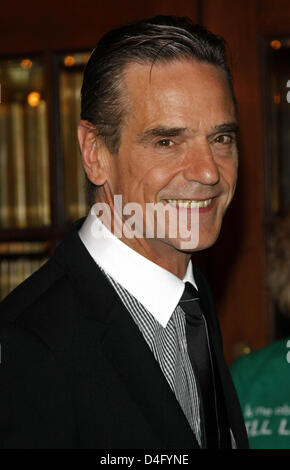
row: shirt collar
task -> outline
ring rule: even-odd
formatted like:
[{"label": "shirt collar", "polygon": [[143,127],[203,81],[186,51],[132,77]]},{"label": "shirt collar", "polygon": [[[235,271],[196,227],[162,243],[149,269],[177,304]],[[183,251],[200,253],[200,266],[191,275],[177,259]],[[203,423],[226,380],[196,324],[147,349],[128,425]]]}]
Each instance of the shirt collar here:
[{"label": "shirt collar", "polygon": [[184,279],[182,280],[170,272],[141,255],[129,247],[109,231],[95,214],[92,208],[78,233],[80,238],[95,262],[117,282],[122,286],[141,303],[154,317],[165,328],[182,295],[184,288],[184,283],[188,281],[197,288],[194,278],[191,260],[189,261]]}]

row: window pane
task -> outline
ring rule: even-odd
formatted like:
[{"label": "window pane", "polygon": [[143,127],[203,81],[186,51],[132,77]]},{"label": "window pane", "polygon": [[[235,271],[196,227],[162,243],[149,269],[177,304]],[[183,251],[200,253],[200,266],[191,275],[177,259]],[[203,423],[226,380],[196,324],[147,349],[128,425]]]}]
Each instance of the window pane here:
[{"label": "window pane", "polygon": [[[275,231],[278,229],[274,214],[286,212],[290,210],[290,127],[290,38],[284,37],[267,38],[266,51],[266,79],[264,85],[265,89],[266,105],[267,112],[265,116],[266,130],[266,163],[265,167],[266,173],[266,201],[265,214],[268,221],[274,220]],[[280,309],[276,298],[268,297],[272,302],[269,310],[273,313],[273,327],[276,339],[280,339],[290,335],[290,316]],[[286,240],[282,241],[282,235],[286,230],[281,225],[281,239],[280,254],[276,253],[277,259],[276,264],[286,256]],[[269,245],[273,250],[272,236],[272,225],[265,228],[266,235],[265,239],[271,241]],[[286,271],[281,272],[281,279],[270,281],[282,285],[282,279],[287,279]],[[267,269],[270,273],[273,268],[271,264],[273,254],[267,261]]]},{"label": "window pane", "polygon": [[61,128],[62,150],[64,165],[65,189],[65,202],[66,216],[67,220],[74,220],[85,215],[88,210],[85,185],[85,175],[81,159],[77,137],[77,128],[80,117],[80,93],[82,82],[82,76],[85,65],[89,57],[89,52],[73,53],[62,55],[59,62],[59,85]]},{"label": "window pane", "polygon": [[16,59],[0,59],[0,68],[1,97],[0,112],[0,227],[16,227],[39,226],[50,224],[49,158],[47,127],[47,112],[44,91],[44,75],[42,59],[33,57],[25,57]]},{"label": "window pane", "polygon": [[267,63],[269,82],[268,99],[269,103],[268,108],[270,112],[268,118],[268,150],[270,158],[270,167],[268,170],[270,174],[271,190],[271,199],[270,204],[273,213],[290,207],[290,187],[289,183],[290,179],[290,135],[289,131],[290,127],[290,38],[273,39],[268,42],[268,59]]}]

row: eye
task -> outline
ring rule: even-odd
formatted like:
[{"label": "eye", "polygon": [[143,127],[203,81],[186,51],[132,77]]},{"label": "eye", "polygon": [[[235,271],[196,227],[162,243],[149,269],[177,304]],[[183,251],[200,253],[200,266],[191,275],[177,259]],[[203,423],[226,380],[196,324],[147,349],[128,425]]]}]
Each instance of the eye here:
[{"label": "eye", "polygon": [[224,135],[220,135],[215,138],[215,142],[225,145],[233,143],[234,139],[235,138],[231,135],[227,134],[222,134]]},{"label": "eye", "polygon": [[157,148],[158,147],[168,148],[171,147],[173,144],[174,146],[174,142],[171,139],[167,138],[165,138],[160,140],[156,143]]}]

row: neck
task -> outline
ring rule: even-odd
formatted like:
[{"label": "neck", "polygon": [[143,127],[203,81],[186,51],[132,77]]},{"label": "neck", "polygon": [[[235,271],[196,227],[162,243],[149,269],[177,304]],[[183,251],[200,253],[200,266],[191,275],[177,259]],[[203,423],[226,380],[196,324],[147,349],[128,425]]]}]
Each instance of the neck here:
[{"label": "neck", "polygon": [[150,239],[150,244],[146,238],[135,238],[129,239],[123,236],[120,240],[132,249],[156,264],[170,272],[182,280],[185,275],[189,261],[191,257],[191,253],[185,253],[165,243],[160,243],[160,240]]},{"label": "neck", "polygon": [[101,196],[97,202],[104,202],[109,209],[109,210],[102,214],[101,220],[104,225],[124,243],[132,249],[151,261],[175,275],[182,280],[185,275],[189,261],[191,257],[191,253],[184,252],[176,248],[165,241],[155,238],[147,238],[143,236],[139,237],[134,236],[129,238],[124,235],[124,224],[125,222],[122,216],[120,216],[114,207],[113,199],[110,191],[105,191],[105,194]]}]

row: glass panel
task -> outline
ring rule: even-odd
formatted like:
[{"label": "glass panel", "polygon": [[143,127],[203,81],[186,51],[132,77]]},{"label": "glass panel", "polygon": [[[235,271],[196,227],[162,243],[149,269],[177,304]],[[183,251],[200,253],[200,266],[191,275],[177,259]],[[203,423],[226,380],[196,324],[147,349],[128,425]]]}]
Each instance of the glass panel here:
[{"label": "glass panel", "polygon": [[13,242],[9,243],[0,243],[0,301],[6,297],[11,291],[40,267],[48,258],[46,254],[48,249],[48,244],[45,242]]},{"label": "glass panel", "polygon": [[15,227],[40,226],[50,224],[49,160],[47,128],[47,114],[44,90],[44,72],[41,58],[24,57],[16,59],[0,59],[0,68],[1,97],[0,112],[0,227],[4,228]]},{"label": "glass panel", "polygon": [[[273,37],[267,39],[265,52],[266,52],[265,82],[266,114],[265,125],[266,133],[266,163],[265,167],[266,177],[266,200],[265,215],[268,222],[275,221],[276,226],[275,214],[281,213],[285,213],[290,210],[290,101],[290,37]],[[273,316],[273,322],[274,338],[279,339],[290,335],[290,316],[279,310],[277,299],[270,299],[270,310]],[[272,232],[271,223],[266,229],[266,240],[271,236]],[[280,255],[282,260],[286,255],[285,246],[282,242]],[[285,269],[281,274],[281,280],[276,279],[278,284],[287,278]],[[267,260],[267,270],[272,270],[269,257]],[[281,235],[285,229],[281,228]],[[272,279],[272,282],[277,282]]]},{"label": "glass panel", "polygon": [[269,40],[268,45],[267,56],[268,90],[267,95],[269,114],[267,121],[267,133],[268,143],[267,147],[269,162],[269,181],[271,186],[270,203],[270,209],[272,213],[283,210],[290,206],[290,131],[289,133],[290,125],[290,38],[274,38]]},{"label": "glass panel", "polygon": [[81,53],[75,53],[65,54],[60,57],[59,66],[59,85],[61,128],[62,150],[64,165],[65,187],[65,202],[66,216],[67,220],[74,220],[85,215],[88,211],[85,184],[85,175],[82,164],[77,137],[77,127],[80,117],[80,93],[82,82],[82,74],[90,54],[89,52],[83,52]]}]

